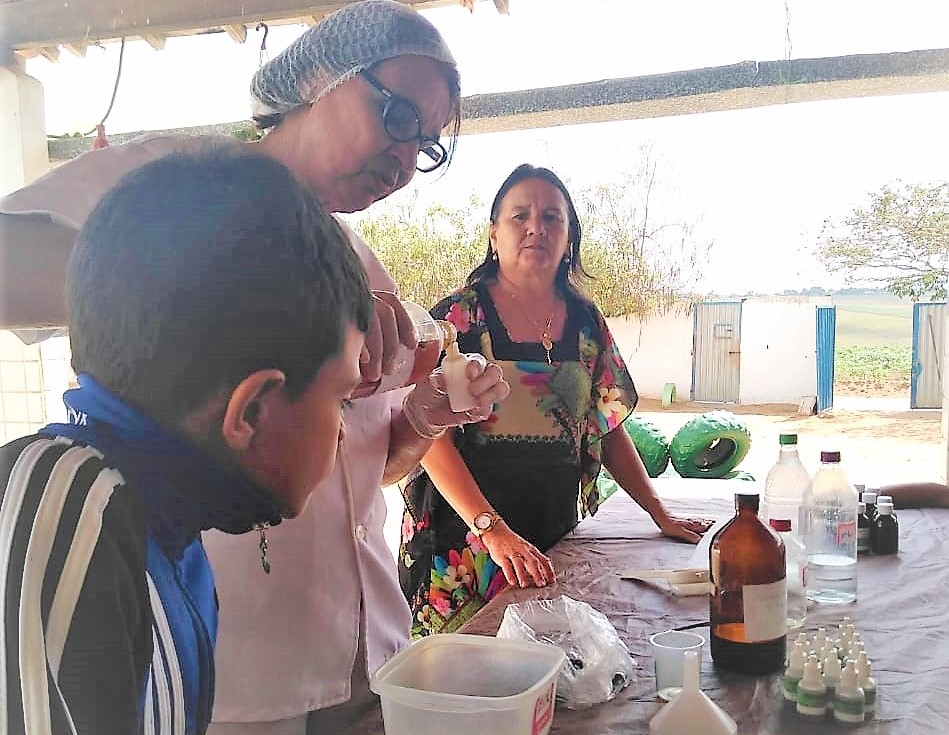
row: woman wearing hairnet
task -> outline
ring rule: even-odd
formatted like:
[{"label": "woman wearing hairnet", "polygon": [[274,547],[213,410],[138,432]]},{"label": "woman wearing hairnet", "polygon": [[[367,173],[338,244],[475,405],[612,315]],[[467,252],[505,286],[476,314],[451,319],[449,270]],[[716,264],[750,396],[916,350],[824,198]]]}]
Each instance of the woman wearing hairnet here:
[{"label": "woman wearing hairnet", "polygon": [[[341,733],[373,702],[366,677],[409,640],[410,616],[382,530],[386,511],[381,488],[405,475],[446,427],[483,419],[509,390],[495,364],[470,363],[469,373],[480,407],[465,414],[451,414],[437,374],[410,391],[394,391],[356,400],[343,409],[346,431],[334,472],[316,501],[299,518],[261,533],[233,536],[208,531],[204,540],[216,578],[220,609],[216,659],[216,696],[210,732],[219,735],[322,732]],[[357,212],[406,185],[417,171],[432,171],[448,161],[460,121],[460,82],[454,59],[436,29],[416,11],[393,0],[366,0],[348,5],[318,23],[258,71],[251,84],[255,121],[269,132],[254,146],[286,165],[332,212]],[[88,153],[0,202],[0,250],[19,237],[49,243],[47,251],[33,254],[55,284],[58,261],[66,262],[73,235],[101,195],[127,171],[163,154],[207,143],[207,139],[162,135]],[[347,229],[377,295],[377,319],[368,339],[363,375],[371,381],[388,369],[396,343],[414,340],[403,311],[391,295],[396,285],[366,245]],[[46,303],[45,312],[26,327],[57,322]],[[170,705],[178,708],[181,687],[170,686]]]}]

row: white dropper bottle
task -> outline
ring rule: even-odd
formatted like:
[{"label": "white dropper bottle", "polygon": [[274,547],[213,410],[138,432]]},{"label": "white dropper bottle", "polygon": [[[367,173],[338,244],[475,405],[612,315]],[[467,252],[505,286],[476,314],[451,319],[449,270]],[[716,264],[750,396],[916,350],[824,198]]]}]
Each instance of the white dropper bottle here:
[{"label": "white dropper bottle", "polygon": [[457,413],[477,408],[477,403],[469,388],[470,382],[467,372],[468,359],[460,353],[458,346],[455,341],[450,341],[445,348],[445,356],[441,364],[450,406],[452,411]]}]

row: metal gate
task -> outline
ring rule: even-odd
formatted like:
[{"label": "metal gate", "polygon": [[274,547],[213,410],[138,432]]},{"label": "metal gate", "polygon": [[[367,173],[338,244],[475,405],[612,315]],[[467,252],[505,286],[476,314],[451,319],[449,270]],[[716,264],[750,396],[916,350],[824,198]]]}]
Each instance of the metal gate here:
[{"label": "metal gate", "polygon": [[913,310],[913,331],[910,406],[915,409],[941,408],[942,404],[943,390],[942,375],[945,353],[946,304],[942,301],[931,303],[915,303]]},{"label": "metal gate", "polygon": [[833,400],[836,314],[836,306],[817,307],[816,341],[817,397],[817,412],[823,412],[833,407]]},{"label": "metal gate", "polygon": [[704,302],[696,305],[694,311],[692,395],[693,401],[724,402],[739,402],[741,302]]}]

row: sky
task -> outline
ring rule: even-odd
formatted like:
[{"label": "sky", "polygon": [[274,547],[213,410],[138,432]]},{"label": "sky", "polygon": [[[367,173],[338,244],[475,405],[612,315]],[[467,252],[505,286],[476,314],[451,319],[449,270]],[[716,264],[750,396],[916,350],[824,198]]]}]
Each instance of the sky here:
[{"label": "sky", "polygon": [[[462,204],[474,193],[487,203],[511,168],[525,161],[555,169],[572,189],[610,182],[639,167],[646,146],[657,163],[656,209],[671,221],[694,223],[696,236],[714,243],[699,285],[716,293],[773,292],[816,285],[839,288],[842,279],[828,275],[812,254],[825,219],[842,217],[886,184],[929,183],[949,179],[949,145],[945,132],[949,109],[949,93],[931,93],[786,105],[674,117],[464,136],[446,174],[416,178],[406,197],[418,196],[420,203]],[[949,48],[949,5],[941,0],[727,0],[711,3],[706,0],[510,0],[511,15],[499,15],[490,1],[481,0],[472,14],[455,6],[424,11],[445,37],[460,66],[463,96],[765,60]],[[263,57],[273,56],[306,29],[302,24],[272,27],[262,55],[259,34],[250,27],[246,44],[237,44],[225,34],[170,38],[161,52],[138,40],[127,43],[120,87],[106,127],[111,132],[176,128],[246,119],[248,81]],[[79,59],[64,51],[56,64],[41,58],[29,61],[26,70],[45,84],[48,134],[88,131],[102,116],[112,95],[119,45],[111,42]]]}]

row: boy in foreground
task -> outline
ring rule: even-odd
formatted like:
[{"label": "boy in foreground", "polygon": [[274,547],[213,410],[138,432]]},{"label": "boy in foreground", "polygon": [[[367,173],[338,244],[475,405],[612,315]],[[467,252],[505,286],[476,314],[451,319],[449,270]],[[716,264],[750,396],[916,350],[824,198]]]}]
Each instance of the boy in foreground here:
[{"label": "boy in foreground", "polygon": [[100,734],[147,732],[187,735],[204,732],[211,717],[217,611],[212,574],[200,540],[201,531],[212,527],[236,534],[260,529],[262,564],[267,568],[265,527],[300,514],[314,488],[332,469],[342,428],[341,411],[359,380],[359,359],[370,314],[370,295],[360,262],[334,220],[273,160],[227,148],[154,161],[131,173],[99,203],[80,232],[70,264],[67,293],[73,363],[80,387],[65,394],[71,424],[54,424],[0,448],[0,607],[0,732]]}]

